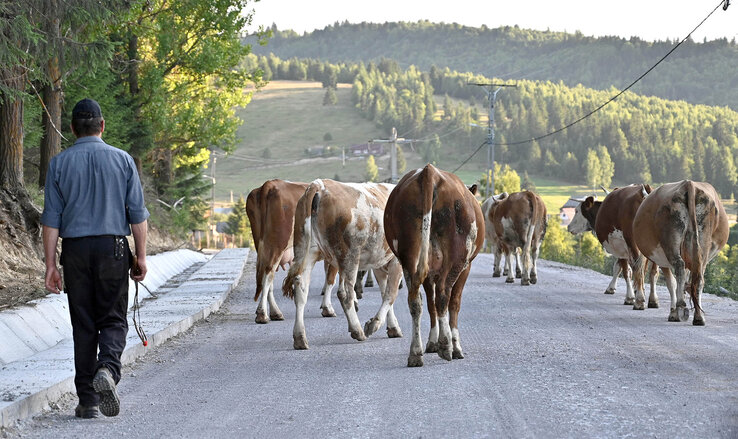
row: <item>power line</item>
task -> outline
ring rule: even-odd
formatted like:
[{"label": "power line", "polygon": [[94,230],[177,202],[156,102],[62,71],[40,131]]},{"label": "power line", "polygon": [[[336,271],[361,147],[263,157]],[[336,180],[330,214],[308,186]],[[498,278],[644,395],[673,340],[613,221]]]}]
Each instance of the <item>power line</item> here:
[{"label": "power line", "polygon": [[[717,6],[685,37],[670,50],[651,67],[648,69],[625,88],[613,96],[605,102],[593,110],[576,120],[560,128],[546,134],[526,140],[511,142],[494,143],[495,146],[511,146],[523,144],[543,139],[563,131],[584,120],[600,110],[615,100],[631,88],[654,69],[669,56],[680,46],[691,37],[694,32],[698,29],[721,7],[726,11],[730,4],[730,0],[720,0]],[[455,172],[472,158],[487,142],[485,141],[466,160],[452,172]]]}]

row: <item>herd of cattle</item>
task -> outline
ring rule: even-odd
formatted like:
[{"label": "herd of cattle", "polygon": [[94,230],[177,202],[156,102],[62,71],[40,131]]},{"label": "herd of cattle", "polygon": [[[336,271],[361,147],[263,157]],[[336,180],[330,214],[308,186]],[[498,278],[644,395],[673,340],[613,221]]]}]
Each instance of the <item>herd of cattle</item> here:
[{"label": "herd of cattle", "polygon": [[[273,281],[277,268],[289,269],[282,286],[284,295],[293,299],[296,307],[293,337],[294,349],[309,348],[303,318],[313,266],[322,259],[326,276],[321,307],[323,317],[336,317],[330,296],[338,275],[338,296],[352,338],[360,341],[379,330],[386,321],[388,337],[403,336],[393,308],[404,275],[413,327],[408,366],[423,366],[423,344],[419,329],[422,310],[421,284],[425,292],[431,325],[425,352],[435,352],[445,360],[464,358],[457,326],[462,294],[473,260],[487,240],[495,254],[493,277],[501,276],[500,263],[504,254],[506,282],[513,283],[515,273],[523,286],[537,283],[536,261],[547,228],[546,209],[540,197],[528,191],[492,196],[480,204],[475,197],[477,186],[466,187],[457,176],[429,165],[406,174],[397,184],[345,183],[322,178],[306,184],[271,179],[249,193],[246,207],[257,252],[256,275],[256,323],[285,319],[274,298]],[[612,294],[621,270],[628,289],[625,302],[640,310],[645,308],[644,278],[647,260],[652,263],[649,307],[659,307],[654,286],[657,267],[661,269],[671,296],[670,321],[687,321],[689,314],[684,293],[688,291],[695,309],[693,324],[704,325],[704,314],[700,303],[705,266],[728,241],[728,219],[716,191],[707,183],[684,181],[666,184],[653,191],[649,185],[633,185],[611,191],[602,202],[588,196],[576,209],[576,214],[568,228],[572,234],[593,230],[606,250],[619,259],[613,268],[613,279],[606,292]],[[357,294],[363,271],[373,270],[383,299],[378,312],[362,327],[359,320]]]}]

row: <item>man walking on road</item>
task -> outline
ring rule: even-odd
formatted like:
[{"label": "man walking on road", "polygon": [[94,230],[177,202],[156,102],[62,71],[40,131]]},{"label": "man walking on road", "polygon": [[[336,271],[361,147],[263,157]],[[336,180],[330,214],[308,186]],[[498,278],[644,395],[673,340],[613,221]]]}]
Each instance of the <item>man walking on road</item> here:
[{"label": "man walking on road", "polygon": [[[45,286],[48,291],[59,294],[62,289],[62,279],[56,263],[57,238],[62,237],[62,250],[60,262],[64,269],[64,283],[68,298],[74,339],[75,383],[79,402],[74,415],[83,418],[96,418],[100,412],[107,416],[116,416],[121,408],[116,386],[120,379],[121,355],[125,346],[128,329],[127,315],[128,301],[128,270],[135,281],[142,281],[146,274],[146,240],[148,211],[144,204],[143,192],[135,164],[129,154],[104,142],[101,138],[105,125],[99,104],[92,99],[83,99],[76,104],[72,112],[71,128],[77,139],[73,145],[50,160],[45,185],[45,203],[42,218],[46,270]],[[132,232],[135,244],[136,267],[126,237]]]}]

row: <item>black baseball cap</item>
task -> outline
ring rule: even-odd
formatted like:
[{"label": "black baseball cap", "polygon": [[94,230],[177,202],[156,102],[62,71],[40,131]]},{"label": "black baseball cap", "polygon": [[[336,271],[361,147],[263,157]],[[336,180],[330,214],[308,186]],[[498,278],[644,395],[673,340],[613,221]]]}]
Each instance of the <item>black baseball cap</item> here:
[{"label": "black baseball cap", "polygon": [[94,99],[85,98],[76,103],[72,111],[72,119],[82,119],[101,118],[102,114],[101,109],[98,103]]}]

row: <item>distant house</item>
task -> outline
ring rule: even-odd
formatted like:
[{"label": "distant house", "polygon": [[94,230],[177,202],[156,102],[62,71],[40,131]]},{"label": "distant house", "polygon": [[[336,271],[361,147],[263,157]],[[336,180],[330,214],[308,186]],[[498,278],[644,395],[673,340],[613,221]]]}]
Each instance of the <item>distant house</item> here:
[{"label": "distant house", "polygon": [[579,198],[571,197],[559,210],[559,217],[561,220],[561,226],[567,226],[571,222],[575,214],[575,210],[578,205],[586,198],[583,197]]},{"label": "distant house", "polygon": [[323,156],[325,148],[325,146],[321,145],[317,145],[305,149],[305,154],[310,157],[318,157]]},{"label": "distant house", "polygon": [[384,154],[384,146],[381,144],[364,143],[364,144],[351,145],[350,150],[350,154],[353,156],[367,156],[369,155],[380,156]]}]

